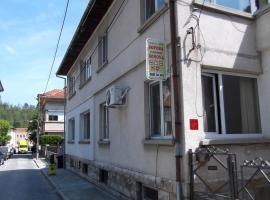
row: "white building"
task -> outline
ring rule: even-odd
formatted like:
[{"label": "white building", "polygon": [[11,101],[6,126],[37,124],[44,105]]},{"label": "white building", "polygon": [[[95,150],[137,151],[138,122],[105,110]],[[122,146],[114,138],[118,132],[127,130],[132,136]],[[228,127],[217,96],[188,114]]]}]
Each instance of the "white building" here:
[{"label": "white building", "polygon": [[[246,159],[250,160],[257,156],[270,160],[269,148],[270,136],[269,88],[270,44],[270,7],[266,0],[256,1],[211,1],[207,0],[199,1],[183,0],[179,1],[153,0],[99,0],[90,2],[80,23],[57,73],[68,77],[68,90],[66,98],[66,147],[67,167],[117,195],[131,199],[174,199],[189,196],[189,178],[188,151],[203,146],[214,145],[225,148],[237,154],[238,166]],[[146,78],[146,51],[145,44],[147,38],[157,39],[165,44],[165,63],[170,72],[165,81],[151,81]],[[112,88],[117,91],[120,86],[124,99],[123,105],[107,107],[108,91]],[[206,178],[211,182],[219,182],[209,172],[205,170]],[[175,25],[177,32],[171,34]],[[176,57],[174,57],[174,48],[176,48]],[[261,8],[256,11],[256,5]],[[176,67],[178,74],[172,68]],[[180,113],[176,108],[180,106]],[[175,24],[169,24],[175,20]]]},{"label": "white building", "polygon": [[64,131],[64,90],[56,89],[52,90],[40,95],[38,95],[39,99],[39,103],[41,114],[41,118],[40,116],[41,122],[41,133],[45,134],[58,135],[63,135]]}]

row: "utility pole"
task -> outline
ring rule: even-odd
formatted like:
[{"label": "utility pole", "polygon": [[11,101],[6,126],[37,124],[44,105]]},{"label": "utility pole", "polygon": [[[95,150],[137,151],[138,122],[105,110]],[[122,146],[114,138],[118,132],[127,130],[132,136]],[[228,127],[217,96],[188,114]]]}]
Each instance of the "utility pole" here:
[{"label": "utility pole", "polygon": [[37,127],[36,140],[37,138],[36,147],[36,158],[38,161],[39,157],[39,141],[40,127],[40,94],[38,94],[38,116],[37,123]]}]

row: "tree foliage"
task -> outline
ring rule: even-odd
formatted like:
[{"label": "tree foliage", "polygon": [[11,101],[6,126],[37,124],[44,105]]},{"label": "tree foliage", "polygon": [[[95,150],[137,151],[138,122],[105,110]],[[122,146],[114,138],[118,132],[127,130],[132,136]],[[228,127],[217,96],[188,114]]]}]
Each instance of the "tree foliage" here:
[{"label": "tree foliage", "polygon": [[10,122],[11,127],[16,128],[27,128],[28,124],[28,122],[31,118],[34,113],[36,113],[36,109],[35,106],[25,103],[24,105],[13,105],[6,103],[4,103],[0,102],[0,119],[6,120]]},{"label": "tree foliage", "polygon": [[47,145],[45,144],[53,145],[62,144],[64,140],[63,136],[55,135],[41,135],[40,137],[40,141],[41,145]]},{"label": "tree foliage", "polygon": [[10,128],[11,127],[9,122],[6,120],[0,120],[0,145],[6,145],[6,144],[11,138],[10,134],[9,136],[8,133],[8,132]]}]

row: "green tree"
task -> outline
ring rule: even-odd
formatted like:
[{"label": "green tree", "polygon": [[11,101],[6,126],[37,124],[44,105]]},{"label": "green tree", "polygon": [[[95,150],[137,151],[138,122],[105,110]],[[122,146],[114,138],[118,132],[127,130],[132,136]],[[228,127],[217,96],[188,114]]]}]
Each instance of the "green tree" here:
[{"label": "green tree", "polygon": [[9,134],[8,136],[8,132],[10,128],[11,127],[9,122],[6,120],[0,120],[0,145],[6,145],[6,144],[11,138]]},{"label": "green tree", "polygon": [[38,114],[36,111],[34,114],[33,112],[31,119],[28,123],[27,131],[30,133],[29,136],[29,140],[34,142],[35,144],[36,142],[36,135],[38,124]]}]

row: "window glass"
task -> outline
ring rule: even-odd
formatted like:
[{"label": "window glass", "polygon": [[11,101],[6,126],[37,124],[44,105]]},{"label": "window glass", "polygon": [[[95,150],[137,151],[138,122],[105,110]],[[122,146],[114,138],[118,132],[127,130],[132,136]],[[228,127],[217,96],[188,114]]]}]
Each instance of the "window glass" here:
[{"label": "window glass", "polygon": [[83,114],[83,139],[90,139],[90,112],[86,112],[88,113]]},{"label": "window glass", "polygon": [[108,50],[107,41],[107,34],[104,35],[99,38],[99,57],[98,55],[99,59],[99,67],[102,67],[107,61],[107,54]]},{"label": "window glass", "polygon": [[75,120],[73,119],[69,119],[68,124],[68,132],[69,140],[74,140],[75,138]]},{"label": "window glass", "polygon": [[105,103],[104,103],[100,105],[100,129],[101,139],[108,139],[109,137],[108,122],[108,110]]},{"label": "window glass", "polygon": [[226,7],[227,7],[250,13],[251,11],[251,7],[250,0],[207,0],[207,2],[213,3],[219,5]]},{"label": "window glass", "polygon": [[217,127],[216,118],[216,105],[215,96],[216,98],[215,91],[215,85],[216,81],[215,80],[215,76],[203,75],[202,78],[203,102],[204,114],[203,112],[204,124],[204,131],[207,132],[216,132],[218,131],[216,125]]},{"label": "window glass", "polygon": [[172,119],[171,102],[171,90],[170,79],[167,79],[167,80],[163,82],[163,90],[162,88],[163,94],[163,102],[164,112],[163,110],[164,118],[164,135],[172,135]]},{"label": "window glass", "polygon": [[160,9],[166,2],[166,0],[156,0],[157,2],[157,9]]},{"label": "window glass", "polygon": [[151,128],[151,135],[154,136],[160,136],[161,134],[161,115],[160,108],[161,110],[160,97],[160,85],[158,81],[150,86],[150,94],[151,112],[151,124],[150,122]]},{"label": "window glass", "polygon": [[155,0],[146,0],[145,5],[145,18],[146,20],[152,16],[155,12]]},{"label": "window glass", "polygon": [[225,112],[226,132],[231,134],[238,133],[260,133],[259,119],[258,100],[256,79],[252,78],[240,77],[235,76],[223,75],[224,104]]},{"label": "window glass", "polygon": [[49,115],[49,121],[58,121],[58,115]]}]

